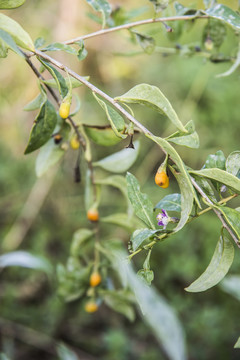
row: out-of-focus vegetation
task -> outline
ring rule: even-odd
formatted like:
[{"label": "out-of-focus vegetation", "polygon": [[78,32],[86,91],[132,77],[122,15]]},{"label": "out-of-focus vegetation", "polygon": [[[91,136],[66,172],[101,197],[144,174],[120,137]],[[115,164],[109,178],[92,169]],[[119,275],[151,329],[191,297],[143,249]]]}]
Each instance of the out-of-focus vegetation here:
[{"label": "out-of-focus vegetation", "polygon": [[[1,131],[0,144],[1,159],[0,174],[1,202],[0,211],[1,237],[4,248],[26,250],[44,257],[54,266],[60,263],[65,263],[69,253],[70,242],[74,231],[86,224],[86,215],[83,205],[83,187],[73,182],[73,170],[76,160],[74,150],[66,156],[57,170],[43,179],[37,180],[34,171],[36,154],[23,156],[33,115],[23,111],[23,106],[36,96],[37,88],[34,76],[21,59],[11,53],[6,60],[1,58],[0,84]],[[179,152],[188,165],[194,168],[201,168],[208,154],[222,149],[226,156],[231,152],[239,149],[239,70],[224,79],[215,77],[230,67],[230,63],[211,63],[197,53],[190,57],[156,51],[153,55],[131,53],[140,51],[139,45],[134,43],[116,33],[86,41],[89,54],[84,61],[76,65],[69,56],[58,54],[59,58],[82,75],[90,75],[92,82],[114,96],[121,94],[138,83],[147,83],[158,86],[169,99],[184,123],[193,118],[200,138],[200,150],[180,149]],[[133,323],[103,305],[99,311],[93,314],[87,314],[81,301],[66,303],[58,296],[56,278],[45,275],[40,271],[15,267],[5,269],[1,272],[0,301],[0,349],[11,359],[23,360],[57,359],[56,344],[62,342],[71,348],[83,360],[105,359],[158,360],[165,358],[156,340],[139,315]],[[239,359],[239,350],[234,350],[233,346],[240,333],[240,326],[238,321],[239,301],[224,293],[219,286],[204,293],[188,293],[183,290],[206,268],[216,245],[216,234],[220,224],[215,216],[205,215],[187,226],[173,238],[157,245],[151,259],[151,265],[155,273],[154,285],[176,310],[185,330],[190,360]],[[42,35],[48,42],[68,39],[72,37],[96,30],[99,26],[85,15],[91,9],[81,1],[67,1],[40,0],[27,2],[20,8],[12,11],[11,15],[24,26],[34,39]],[[153,187],[155,171],[163,159],[159,148],[147,141],[142,141],[141,154],[132,171],[140,181],[143,191],[149,193],[155,205],[169,190]],[[172,41],[161,24],[145,27],[144,31],[157,37],[157,46],[175,48],[177,44],[184,45],[194,41],[194,46],[202,47],[202,30],[205,24],[204,20],[193,24],[193,29],[184,32],[176,41]],[[104,123],[106,119],[88,90],[81,87],[78,94],[84,99],[79,116],[88,124]],[[158,135],[169,134],[172,128],[152,112],[142,109],[134,114],[151,130]],[[102,194],[101,215],[109,215],[118,208],[119,212],[125,207],[121,194],[114,188],[110,196],[107,192]],[[101,235],[120,237],[127,247],[129,233],[117,227],[107,225]],[[228,29],[227,39],[220,50],[224,53],[239,46]],[[100,159],[109,150],[96,145],[93,159]],[[129,10],[140,6],[140,1],[120,1]],[[230,273],[238,274],[238,252]],[[141,267],[144,258],[140,254],[134,261],[137,268]],[[223,2],[237,8],[237,0]],[[148,6],[147,1],[141,0],[141,6]],[[115,145],[114,150],[121,149],[122,145]],[[171,193],[176,186],[172,180]],[[200,8],[203,2],[195,1]],[[180,1],[186,5],[188,1]]]}]

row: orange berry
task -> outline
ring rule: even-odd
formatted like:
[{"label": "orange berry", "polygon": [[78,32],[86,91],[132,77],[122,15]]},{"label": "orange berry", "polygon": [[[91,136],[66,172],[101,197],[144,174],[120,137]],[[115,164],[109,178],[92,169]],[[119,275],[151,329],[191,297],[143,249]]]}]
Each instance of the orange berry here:
[{"label": "orange berry", "polygon": [[70,145],[72,149],[76,150],[80,147],[80,143],[77,137],[73,137],[70,142]]},{"label": "orange berry", "polygon": [[64,119],[68,118],[70,111],[70,103],[66,102],[62,102],[59,109],[59,115],[62,116],[60,117]]},{"label": "orange berry", "polygon": [[161,172],[157,172],[155,176],[155,183],[159,186],[163,188],[167,188],[169,185],[169,178],[167,174],[165,173],[167,172],[162,171]]},{"label": "orange berry", "polygon": [[91,300],[92,301],[88,301],[85,305],[85,311],[89,313],[92,313],[97,311],[98,310],[98,306],[95,301]]},{"label": "orange berry", "polygon": [[97,222],[99,219],[99,214],[97,209],[89,209],[87,213],[87,216],[88,220],[89,220],[93,222]]},{"label": "orange berry", "polygon": [[90,285],[91,287],[95,287],[99,285],[100,284],[102,279],[100,274],[97,272],[93,272],[90,277]]}]

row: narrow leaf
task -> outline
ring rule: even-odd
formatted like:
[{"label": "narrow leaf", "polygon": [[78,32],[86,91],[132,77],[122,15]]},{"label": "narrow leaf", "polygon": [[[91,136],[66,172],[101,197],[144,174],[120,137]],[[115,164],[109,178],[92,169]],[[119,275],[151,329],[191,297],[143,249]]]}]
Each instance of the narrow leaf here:
[{"label": "narrow leaf", "polygon": [[5,57],[7,56],[7,52],[8,48],[15,52],[17,54],[21,56],[22,57],[24,57],[23,53],[20,50],[17,46],[11,35],[9,34],[5,31],[0,28],[0,38],[2,41],[2,52],[1,57]]},{"label": "narrow leaf", "polygon": [[198,292],[205,291],[219,283],[225,276],[229,270],[234,258],[234,248],[231,241],[228,238],[221,236],[218,242],[212,258],[210,263],[204,273],[188,287],[184,289],[189,292]]},{"label": "narrow leaf", "polygon": [[82,228],[78,230],[73,234],[72,244],[71,242],[70,252],[71,256],[76,257],[78,257],[82,252],[82,248],[84,243],[90,238],[94,235],[94,232],[91,230]]},{"label": "narrow leaf", "polygon": [[121,173],[126,171],[133,165],[136,160],[138,156],[140,145],[138,140],[134,144],[135,149],[127,148],[113,154],[105,158],[94,163],[94,166],[99,166],[104,169],[108,171],[110,171],[114,173]]},{"label": "narrow leaf", "polygon": [[120,114],[111,107],[108,105],[98,97],[97,96],[94,92],[93,94],[95,98],[106,113],[107,117],[116,136],[122,139],[124,139],[128,136],[125,134],[123,134],[123,132],[125,128],[125,124],[124,120]]},{"label": "narrow leaf", "polygon": [[59,71],[58,71],[51,65],[47,62],[38,57],[38,59],[49,72],[52,75],[56,82],[59,92],[63,98],[67,95],[68,91],[69,90],[66,82],[64,77],[61,75]]},{"label": "narrow leaf", "polygon": [[155,233],[159,232],[159,230],[153,230],[146,228],[145,229],[141,229],[135,230],[131,237],[130,241],[132,245],[132,250],[135,251],[148,239],[152,237]]},{"label": "narrow leaf", "polygon": [[19,7],[26,1],[24,0],[0,0],[0,9],[10,9]]},{"label": "narrow leaf", "polygon": [[223,170],[216,168],[213,168],[209,169],[204,169],[196,171],[190,170],[189,172],[194,174],[208,178],[214,180],[223,184],[237,192],[240,192],[240,179],[239,179],[235,176]]},{"label": "narrow leaf", "polygon": [[181,195],[181,216],[180,220],[178,224],[174,230],[176,232],[183,228],[186,223],[188,220],[192,210],[193,202],[194,197],[192,191],[190,194],[189,189],[189,184],[187,179],[184,175],[184,174],[176,172],[171,166],[170,168],[178,183],[180,189]]},{"label": "narrow leaf", "polygon": [[17,266],[39,270],[41,270],[45,272],[49,273],[53,272],[50,264],[46,259],[39,256],[33,255],[28,252],[24,251],[15,251],[0,256],[0,268],[3,268],[13,266]]},{"label": "narrow leaf", "polygon": [[177,193],[173,193],[175,194],[171,194],[167,195],[162,199],[157,204],[154,209],[163,209],[169,211],[175,211],[180,212],[181,210],[181,194]]},{"label": "narrow leaf", "polygon": [[101,222],[108,223],[125,228],[130,232],[140,224],[136,221],[134,221],[134,218],[127,215],[128,214],[122,213],[116,213],[105,217],[102,217],[100,220]]},{"label": "narrow leaf", "polygon": [[240,212],[235,209],[230,208],[225,206],[217,206],[216,208],[221,211],[228,223],[232,228],[238,237],[238,238],[240,242]]},{"label": "narrow leaf", "polygon": [[211,8],[206,10],[205,13],[209,16],[220,20],[226,23],[232,27],[236,30],[240,30],[240,17],[238,13],[237,13],[233,10],[225,5],[221,4],[217,4],[217,5]]},{"label": "narrow leaf", "polygon": [[47,100],[45,104],[42,107],[35,121],[30,134],[29,142],[26,149],[24,153],[27,154],[34,151],[39,148],[47,142],[50,138],[56,125],[57,119],[57,115],[54,106]]},{"label": "narrow leaf", "polygon": [[41,93],[34,99],[29,103],[26,106],[25,104],[24,110],[27,111],[31,111],[36,110],[42,107],[43,105],[47,100],[47,96],[45,92],[41,86]]},{"label": "narrow leaf", "polygon": [[205,163],[203,167],[203,169],[208,168],[218,168],[224,170],[225,170],[225,164],[226,160],[223,152],[222,151],[221,149],[214,154],[210,154],[207,158]]},{"label": "narrow leaf", "polygon": [[79,360],[79,359],[76,353],[71,350],[63,344],[59,344],[57,347],[57,352],[60,360]]},{"label": "narrow leaf", "polygon": [[216,75],[216,77],[224,77],[229,76],[239,67],[240,63],[240,51],[238,51],[237,57],[234,63],[230,68],[230,69],[223,73]]},{"label": "narrow leaf", "polygon": [[228,157],[226,161],[226,171],[230,173],[235,176],[239,177],[240,173],[240,151],[233,151]]},{"label": "narrow leaf", "polygon": [[[70,79],[72,88],[77,88],[83,85],[82,84],[79,80],[78,80],[70,76],[69,75],[69,79],[68,77],[64,77],[65,83]],[[48,85],[52,87],[53,88],[57,88],[58,90],[58,85],[55,79],[47,79],[49,80],[44,80],[43,82]],[[84,78],[85,80],[89,80],[89,76],[85,76]]]},{"label": "narrow leaf", "polygon": [[126,290],[122,291],[121,290],[117,291],[113,291],[105,290],[106,291],[101,291],[100,294],[102,295],[103,299],[107,306],[108,306],[115,311],[120,313],[127,317],[129,321],[133,321],[135,318],[135,313],[134,311],[132,302],[127,299],[125,294]]},{"label": "narrow leaf", "polygon": [[197,132],[195,131],[195,127],[193,122],[192,120],[186,124],[185,127],[188,132],[188,134],[179,131],[173,134],[167,138],[165,139],[176,144],[189,147],[192,148],[198,148],[199,146],[199,138]]},{"label": "narrow leaf", "polygon": [[150,55],[154,52],[155,46],[155,40],[150,36],[132,30],[131,32],[136,36],[137,41],[144,51],[146,53]]},{"label": "narrow leaf", "polygon": [[140,192],[140,186],[136,178],[131,173],[127,173],[126,178],[127,184],[128,196],[132,205],[136,215],[150,227],[150,228],[155,229],[153,215],[153,206],[147,194],[144,194]]},{"label": "narrow leaf", "polygon": [[88,4],[92,6],[92,8],[96,11],[101,12],[102,16],[102,26],[104,29],[106,21],[110,15],[112,10],[110,4],[105,0],[86,0]]},{"label": "narrow leaf", "polygon": [[232,296],[239,301],[240,301],[240,276],[238,275],[227,275],[219,285],[223,291],[224,291]]},{"label": "narrow leaf", "polygon": [[174,125],[180,130],[186,134],[187,131],[179,119],[175,111],[169,101],[160,90],[159,88],[146,84],[139,84],[134,87],[123,95],[115,98],[117,101],[125,103],[135,103],[145,105],[167,116]]},{"label": "narrow leaf", "polygon": [[240,348],[240,336],[234,346],[234,348]]},{"label": "narrow leaf", "polygon": [[93,140],[96,144],[104,146],[111,146],[115,145],[121,141],[121,138],[116,136],[111,127],[96,127],[87,125],[83,125],[86,133],[89,137],[92,141]]},{"label": "narrow leaf", "polygon": [[125,260],[121,260],[119,255],[113,258],[115,268],[121,278],[123,283],[126,282],[133,291],[135,293],[136,299],[140,307],[143,319],[149,326],[167,354],[170,360],[187,360],[183,329],[173,309],[162,296],[157,293],[155,289],[144,284],[142,280],[135,274],[132,268]]},{"label": "narrow leaf", "polygon": [[18,46],[31,51],[34,51],[34,45],[32,40],[29,35],[17,22],[5,15],[1,13],[0,16],[0,29],[6,32],[11,36]]},{"label": "narrow leaf", "polygon": [[74,48],[72,46],[61,43],[56,42],[51,44],[50,44],[42,49],[42,51],[64,51],[70,54],[77,55],[78,51]]}]

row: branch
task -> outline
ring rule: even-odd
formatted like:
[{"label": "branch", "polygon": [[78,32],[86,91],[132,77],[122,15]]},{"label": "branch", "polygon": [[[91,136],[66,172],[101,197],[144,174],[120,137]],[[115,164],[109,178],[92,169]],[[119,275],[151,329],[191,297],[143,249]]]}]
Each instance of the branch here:
[{"label": "branch", "polygon": [[[212,209],[215,213],[221,222],[223,226],[228,232],[235,242],[238,247],[240,248],[240,243],[238,239],[235,235],[231,228],[228,225],[224,219],[222,213],[214,207],[212,207]],[[191,176],[191,181],[193,185],[196,189],[201,195],[209,204],[214,206],[214,204],[204,192],[201,188]]]},{"label": "branch", "polygon": [[64,44],[68,45],[73,44],[78,41],[84,40],[98,36],[104,35],[110,33],[123,30],[126,29],[128,30],[134,27],[148,24],[157,23],[164,23],[170,21],[176,21],[200,19],[206,19],[210,17],[206,15],[198,15],[198,11],[195,15],[181,16],[177,16],[161,18],[157,18],[153,19],[153,18],[142,20],[113,27],[101,30],[75,38],[62,42]]}]

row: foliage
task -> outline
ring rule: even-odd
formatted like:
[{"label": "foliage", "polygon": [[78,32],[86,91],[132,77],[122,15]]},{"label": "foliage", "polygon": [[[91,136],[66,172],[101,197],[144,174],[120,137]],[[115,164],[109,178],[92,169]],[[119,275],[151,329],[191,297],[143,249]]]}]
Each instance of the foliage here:
[{"label": "foliage", "polygon": [[[86,218],[86,212],[95,211],[101,218],[88,218],[92,222],[82,221],[73,234],[71,243],[65,249],[70,255],[55,259],[58,287],[57,292],[63,303],[81,304],[82,308],[89,301],[93,302],[96,310],[106,306],[125,316],[130,321],[135,321],[135,303],[140,305],[144,321],[149,325],[163,349],[163,355],[173,360],[187,359],[183,329],[173,310],[162,296],[156,294],[150,286],[158,269],[150,264],[157,246],[173,237],[172,244],[176,243],[180,233],[184,232],[206,213],[211,212],[220,222],[214,234],[217,244],[209,264],[201,276],[196,281],[189,275],[183,287],[189,292],[203,292],[218,284],[228,272],[234,259],[234,246],[240,248],[240,211],[234,201],[232,207],[225,206],[240,194],[240,172],[239,151],[234,149],[226,158],[221,150],[206,156],[201,148],[198,155],[207,160],[200,170],[195,170],[184,162],[191,162],[191,151],[200,147],[198,134],[192,119],[185,123],[161,88],[144,82],[131,84],[118,93],[124,94],[112,97],[98,87],[88,77],[80,75],[55,58],[55,51],[74,56],[77,62],[89,59],[87,39],[127,29],[130,46],[146,56],[158,53],[177,55],[192,63],[199,57],[212,65],[231,62],[230,69],[219,75],[219,82],[236,71],[239,65],[239,52],[235,50],[239,40],[240,17],[233,6],[205,1],[206,8],[188,8],[179,2],[157,1],[150,0],[148,12],[154,11],[151,18],[143,17],[139,7],[131,14],[121,7],[115,9],[105,0],[87,1],[95,13],[90,17],[103,26],[101,30],[63,42],[59,41],[45,45],[43,41],[37,40],[33,42],[32,38],[18,22],[4,14],[0,14],[1,57],[6,58],[12,51],[23,59],[36,76],[39,94],[24,107],[26,111],[37,111],[25,152],[26,155],[40,149],[36,161],[36,174],[40,179],[45,174],[54,174],[60,161],[74,167],[74,181],[81,184],[81,195],[85,200],[85,209],[81,207],[81,216]],[[143,158],[142,151],[146,152],[146,143],[150,143],[166,159],[162,162],[159,155],[153,160],[157,168],[164,169],[170,178],[170,191],[159,198],[156,187],[143,193],[141,177],[136,176],[136,167]],[[43,271],[52,276],[51,264],[40,255],[34,255],[26,251],[13,251],[18,247],[4,241],[3,246],[4,253],[0,258],[0,268],[17,266]],[[90,89],[96,104],[96,115],[101,110],[105,120],[103,126],[96,116],[93,124],[86,124],[79,116],[87,100],[83,95],[80,101],[76,100],[76,108],[65,116],[60,109],[64,103],[70,109],[76,89],[81,84]],[[142,252],[145,257],[136,274],[126,263],[126,255],[122,256],[124,238],[126,230],[129,241],[129,261]],[[57,352],[60,359],[77,359],[77,355],[64,345],[58,345]],[[124,202],[109,202],[110,215],[105,212],[106,198],[110,199],[116,188],[124,197]],[[0,0],[0,9],[11,9],[21,6],[25,1],[14,1],[8,2]],[[97,271],[101,274],[101,282],[95,288],[89,283],[90,275]],[[170,46],[166,48],[157,34],[163,24]],[[175,43],[189,31],[192,32],[192,43]],[[138,120],[142,115],[147,118],[153,116],[155,121],[153,125],[144,120]],[[134,22],[135,14],[141,14],[141,20]],[[143,175],[148,168],[146,162],[141,170]],[[75,150],[76,163],[72,166],[72,157]],[[73,146],[73,137],[81,146]],[[142,24],[141,33],[134,30]],[[198,35],[194,29],[194,25],[198,26]],[[120,55],[133,55],[132,51]],[[185,262],[191,261],[185,254]],[[231,38],[231,47],[226,45]],[[220,50],[225,46],[224,55]],[[144,25],[148,31],[144,34]]]}]

